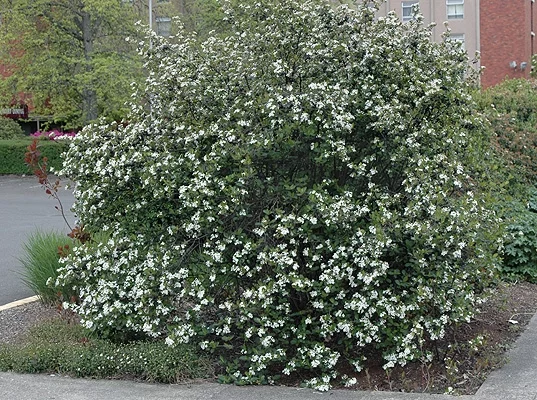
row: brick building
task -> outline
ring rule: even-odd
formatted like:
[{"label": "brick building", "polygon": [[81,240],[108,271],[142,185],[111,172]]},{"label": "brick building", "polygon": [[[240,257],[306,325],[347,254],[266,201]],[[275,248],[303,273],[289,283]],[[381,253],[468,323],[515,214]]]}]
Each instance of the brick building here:
[{"label": "brick building", "polygon": [[480,12],[481,16],[480,23],[480,38],[481,62],[486,68],[482,78],[482,86],[487,87],[498,83],[506,77],[514,78],[529,77],[531,69],[531,57],[535,52],[534,44],[535,40],[535,28],[534,24],[537,19],[537,9],[533,0],[480,0]]},{"label": "brick building", "polygon": [[426,23],[435,22],[437,26],[433,30],[433,40],[440,41],[442,33],[445,29],[443,22],[447,21],[451,30],[451,38],[461,42],[471,58],[478,50],[481,55],[480,65],[485,67],[481,82],[483,87],[495,85],[507,77],[512,78],[529,77],[531,69],[531,57],[535,52],[534,44],[535,40],[534,25],[537,20],[537,11],[534,0],[386,0],[381,9],[379,14],[384,15],[390,11],[395,11],[404,21],[412,18],[412,5],[418,4],[423,15]]}]

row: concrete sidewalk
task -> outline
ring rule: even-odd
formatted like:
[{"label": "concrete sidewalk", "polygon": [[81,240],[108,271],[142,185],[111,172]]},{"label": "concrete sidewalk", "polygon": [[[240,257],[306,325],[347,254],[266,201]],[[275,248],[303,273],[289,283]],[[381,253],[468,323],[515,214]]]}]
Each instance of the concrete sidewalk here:
[{"label": "concrete sidewalk", "polygon": [[483,384],[476,394],[476,397],[480,399],[525,400],[537,400],[537,313],[531,320],[528,326],[509,353],[509,363],[502,368],[493,372]]},{"label": "concrete sidewalk", "polygon": [[104,400],[108,399],[119,400],[218,400],[308,400],[312,399],[349,400],[424,400],[447,399],[470,399],[474,396],[464,396],[456,397],[444,395],[414,394],[409,394],[386,392],[360,392],[344,390],[336,390],[322,393],[307,389],[292,388],[271,386],[246,386],[242,387],[212,383],[208,384],[176,385],[163,385],[136,383],[120,381],[95,381],[57,377],[9,374],[1,373],[0,378],[0,399],[5,400]]},{"label": "concrete sidewalk", "polygon": [[171,385],[148,384],[122,381],[90,380],[41,375],[23,375],[8,373],[0,373],[0,400],[101,400],[105,399],[122,400],[200,400],[204,399],[219,400],[306,400],[314,399],[347,400],[465,400],[537,400],[537,315],[535,315],[509,355],[510,362],[501,369],[493,372],[474,396],[460,396],[382,392],[361,392],[346,390],[337,390],[321,393],[306,389],[271,386],[243,387],[210,383]]}]

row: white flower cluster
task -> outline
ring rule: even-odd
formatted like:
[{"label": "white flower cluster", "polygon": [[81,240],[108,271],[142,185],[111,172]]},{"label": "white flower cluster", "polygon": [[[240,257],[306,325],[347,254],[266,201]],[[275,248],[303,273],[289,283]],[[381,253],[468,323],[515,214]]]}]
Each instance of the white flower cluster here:
[{"label": "white flower cluster", "polygon": [[332,8],[323,1],[272,1],[246,4],[226,12],[226,19],[236,34],[198,42],[195,36],[184,32],[169,41],[152,36],[153,48],[147,55],[148,78],[144,96],[151,103],[151,112],[134,104],[129,124],[99,124],[88,127],[74,139],[65,157],[63,173],[76,181],[76,212],[90,233],[104,232],[105,239],[79,246],[65,262],[58,281],[78,287],[81,302],[67,305],[81,315],[86,326],[102,333],[129,331],[164,338],[168,344],[195,341],[208,352],[240,345],[240,359],[230,361],[230,376],[243,382],[258,382],[266,375],[309,369],[319,374],[307,384],[325,391],[337,377],[336,364],[344,356],[360,371],[368,348],[384,351],[387,368],[420,357],[423,340],[441,338],[448,324],[469,318],[480,291],[494,273],[494,216],[486,210],[467,173],[469,129],[475,125],[459,48],[448,43],[436,44],[429,41],[430,31],[415,21],[402,25],[394,14],[376,21],[370,9]]}]

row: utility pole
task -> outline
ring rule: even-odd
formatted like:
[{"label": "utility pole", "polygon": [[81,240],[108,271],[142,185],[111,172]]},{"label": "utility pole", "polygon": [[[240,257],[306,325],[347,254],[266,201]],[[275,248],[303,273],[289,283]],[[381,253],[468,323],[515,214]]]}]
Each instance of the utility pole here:
[{"label": "utility pole", "polygon": [[[150,30],[153,30],[153,2],[152,0],[148,0],[149,16],[149,26]],[[150,38],[149,48],[152,49],[152,41]]]}]

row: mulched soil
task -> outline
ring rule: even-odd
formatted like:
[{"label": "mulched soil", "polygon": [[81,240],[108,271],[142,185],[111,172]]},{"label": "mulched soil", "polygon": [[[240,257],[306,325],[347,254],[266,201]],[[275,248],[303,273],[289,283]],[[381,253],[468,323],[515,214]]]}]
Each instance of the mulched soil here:
[{"label": "mulched soil", "polygon": [[55,308],[45,305],[40,302],[33,302],[6,310],[0,311],[0,343],[13,343],[22,339],[24,335],[28,330],[30,328],[41,322],[60,317],[59,313]]},{"label": "mulched soil", "polygon": [[[431,349],[436,354],[432,362],[417,362],[408,364],[404,367],[396,367],[388,374],[382,368],[383,363],[380,356],[370,356],[364,370],[359,374],[352,373],[345,365],[337,365],[341,371],[357,378],[358,383],[350,388],[356,390],[377,390],[384,391],[474,394],[491,371],[502,366],[506,360],[506,351],[523,331],[528,322],[537,311],[537,284],[517,283],[515,284],[501,284],[488,301],[481,306],[480,311],[471,322],[462,324],[449,330],[444,341],[435,344]],[[24,335],[30,327],[44,320],[61,317],[59,312],[52,307],[36,302],[0,312],[0,343],[11,343],[24,340]],[[295,376],[283,383],[289,385],[298,385],[304,377]],[[483,337],[482,344],[468,344],[479,337]]]},{"label": "mulched soil", "polygon": [[[366,369],[360,374],[348,375],[357,377],[358,383],[350,389],[410,392],[450,393],[459,394],[475,394],[490,372],[500,367],[507,361],[506,352],[522,332],[537,311],[537,284],[524,283],[508,284],[501,284],[487,302],[480,306],[480,311],[471,322],[462,324],[449,330],[444,340],[431,347],[435,356],[432,362],[415,362],[402,367],[396,367],[388,374],[382,368],[383,363],[380,356],[370,358]],[[484,337],[481,344],[475,343],[475,338]],[[474,341],[474,345],[469,344]]]}]

